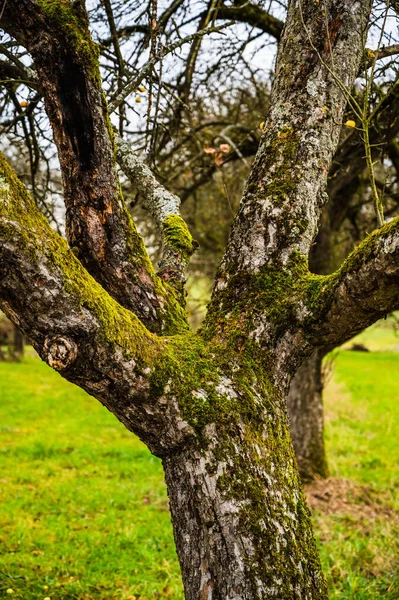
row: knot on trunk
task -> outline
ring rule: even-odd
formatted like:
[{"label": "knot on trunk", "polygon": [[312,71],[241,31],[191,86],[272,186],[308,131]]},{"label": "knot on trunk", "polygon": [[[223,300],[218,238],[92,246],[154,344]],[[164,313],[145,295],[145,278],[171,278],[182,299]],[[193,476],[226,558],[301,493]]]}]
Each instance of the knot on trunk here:
[{"label": "knot on trunk", "polygon": [[44,345],[45,358],[48,364],[57,371],[63,370],[70,366],[76,359],[78,352],[78,346],[73,340],[59,336],[52,336],[46,338]]}]

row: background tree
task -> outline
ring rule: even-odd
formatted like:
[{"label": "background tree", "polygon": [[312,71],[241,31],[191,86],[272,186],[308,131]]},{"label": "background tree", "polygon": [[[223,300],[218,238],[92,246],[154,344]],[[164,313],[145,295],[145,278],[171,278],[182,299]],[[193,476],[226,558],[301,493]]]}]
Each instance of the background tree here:
[{"label": "background tree", "polygon": [[[290,3],[282,37],[264,132],[218,273],[205,324],[198,334],[189,332],[184,313],[184,270],[195,245],[178,211],[178,198],[165,190],[125,141],[117,140],[117,158],[160,228],[163,238],[161,266],[156,275],[122,200],[115,169],[113,139],[97,64],[97,50],[90,40],[83,2],[21,0],[17,5],[4,5],[3,27],[30,53],[53,132],[63,177],[68,245],[52,231],[6,162],[2,160],[0,247],[0,294],[2,307],[30,336],[42,359],[99,399],[163,461],[170,498],[172,517],[187,598],[268,597],[322,598],[326,595],[307,511],[302,496],[288,430],[285,406],[290,380],[304,359],[318,348],[338,344],[397,306],[397,219],[373,233],[330,277],[309,274],[307,261],[325,201],[327,177],[338,142],[347,98],[340,81],[350,89],[360,69],[371,6],[365,1],[354,7],[342,0],[319,6],[312,2]],[[151,12],[148,62],[132,80],[119,85],[110,110],[150,72],[157,58],[157,27]],[[205,35],[204,25],[191,41]],[[184,97],[177,93],[176,103],[184,102]]]}]

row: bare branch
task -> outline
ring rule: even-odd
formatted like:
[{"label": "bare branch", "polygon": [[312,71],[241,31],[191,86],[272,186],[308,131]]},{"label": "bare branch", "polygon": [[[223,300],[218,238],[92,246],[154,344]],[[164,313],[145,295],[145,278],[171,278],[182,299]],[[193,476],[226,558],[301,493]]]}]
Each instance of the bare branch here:
[{"label": "bare branch", "polygon": [[399,44],[394,44],[394,45],[382,47],[376,51],[366,48],[365,50],[367,58],[368,56],[368,61],[367,65],[368,67],[372,66],[375,61],[392,56],[399,54]]},{"label": "bare branch", "polygon": [[175,51],[179,48],[188,43],[190,43],[199,37],[210,34],[219,32],[233,24],[235,22],[230,22],[217,27],[212,27],[199,31],[180,40],[168,46],[163,48],[161,52],[156,56],[148,61],[145,65],[125,86],[122,92],[110,101],[108,108],[110,114],[116,110],[124,101],[140,84],[144,79],[150,75],[155,65],[163,59],[166,55]]},{"label": "bare branch", "polygon": [[279,40],[283,29],[284,23],[262,9],[259,5],[255,5],[250,2],[244,2],[243,4],[236,6],[226,6],[223,4],[218,9],[216,19],[231,19],[242,23],[246,23],[261,30],[266,33]]},{"label": "bare branch", "polygon": [[129,144],[123,141],[120,137],[116,136],[117,161],[122,170],[134,186],[141,198],[144,208],[150,213],[162,234],[163,240],[163,256],[161,261],[159,274],[162,278],[178,288],[181,293],[185,279],[185,271],[189,259],[196,247],[196,243],[193,239],[184,221],[180,216],[180,199],[165,188],[159,183],[147,165],[137,155],[131,148]]}]

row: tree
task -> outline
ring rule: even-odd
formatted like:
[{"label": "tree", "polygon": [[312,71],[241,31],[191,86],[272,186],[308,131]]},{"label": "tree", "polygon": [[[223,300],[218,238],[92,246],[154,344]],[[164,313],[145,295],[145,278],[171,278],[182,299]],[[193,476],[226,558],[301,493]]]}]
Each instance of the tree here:
[{"label": "tree", "polygon": [[100,400],[163,461],[178,554],[187,598],[326,598],[326,591],[290,438],[285,405],[290,381],[302,362],[319,348],[340,343],[398,306],[399,219],[395,218],[366,238],[331,276],[314,275],[308,271],[308,258],[325,202],[327,176],[338,141],[349,90],[359,70],[371,7],[370,1],[290,2],[279,48],[269,110],[263,134],[217,276],[205,323],[199,333],[190,332],[184,312],[184,270],[196,245],[178,211],[179,199],[163,188],[126,142],[116,138],[116,155],[125,173],[132,179],[161,230],[164,248],[160,268],[156,273],[124,204],[115,168],[115,147],[99,71],[97,49],[90,39],[87,15],[82,0],[24,0],[3,4],[2,27],[31,53],[57,146],[63,179],[69,245],[51,228],[3,157],[0,168],[0,307],[28,335],[41,357],[68,379]]}]

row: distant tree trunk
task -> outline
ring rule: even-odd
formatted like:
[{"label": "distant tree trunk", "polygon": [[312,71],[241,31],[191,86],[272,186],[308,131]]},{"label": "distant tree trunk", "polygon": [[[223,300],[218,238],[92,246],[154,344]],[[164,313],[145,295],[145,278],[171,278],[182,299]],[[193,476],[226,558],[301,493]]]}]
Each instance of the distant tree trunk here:
[{"label": "distant tree trunk", "polygon": [[24,336],[20,329],[16,326],[14,324],[13,333],[13,348],[12,350],[14,355],[18,357],[22,357],[24,353]]},{"label": "distant tree trunk", "polygon": [[328,474],[328,466],[324,442],[324,426],[323,403],[322,397],[323,389],[322,361],[326,353],[325,349],[317,349],[311,357],[307,359],[297,372],[291,384],[287,400],[287,404],[290,421],[290,431],[297,459],[300,474],[303,481],[307,481],[316,478],[326,478]]}]

